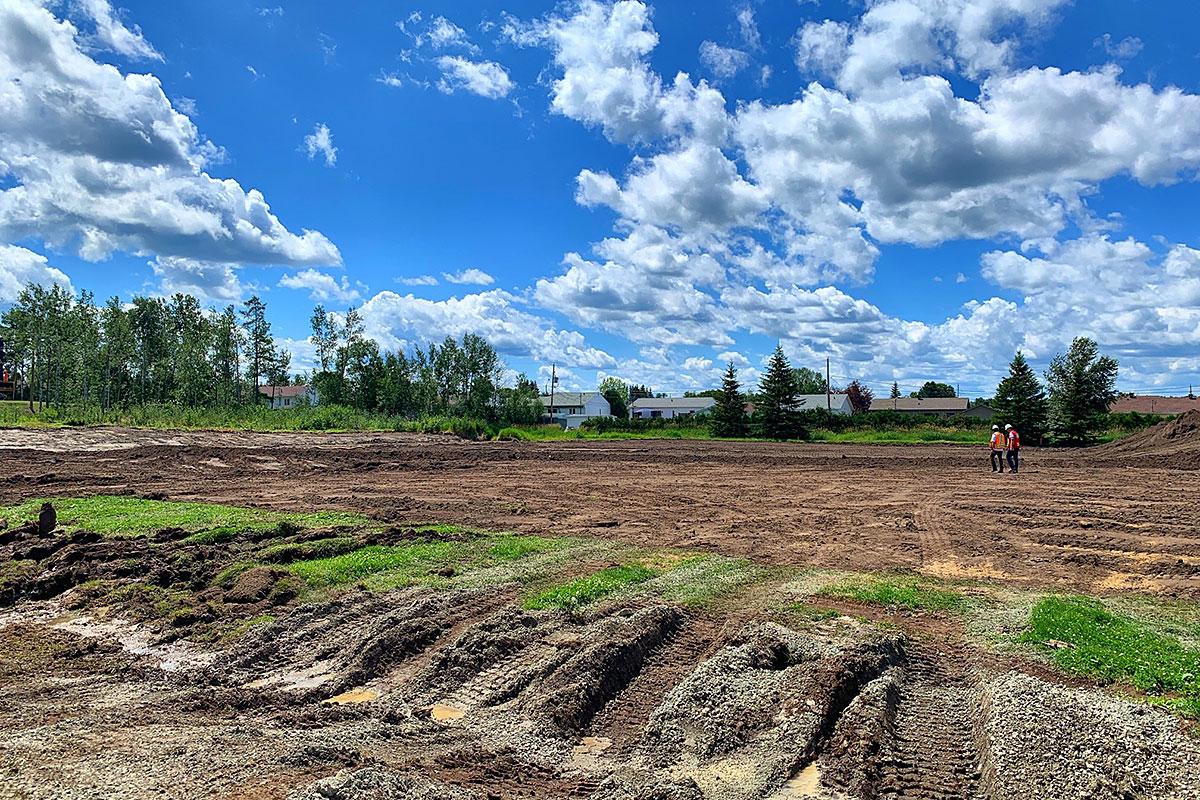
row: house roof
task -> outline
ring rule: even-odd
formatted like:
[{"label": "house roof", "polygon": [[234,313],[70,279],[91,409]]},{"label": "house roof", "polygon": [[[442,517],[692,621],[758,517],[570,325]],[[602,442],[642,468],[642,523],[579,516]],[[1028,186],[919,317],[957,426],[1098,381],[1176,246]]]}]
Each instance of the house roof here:
[{"label": "house roof", "polygon": [[920,398],[902,397],[900,398],[877,398],[873,400],[870,409],[872,411],[885,411],[892,410],[912,412],[931,412],[964,411],[968,408],[969,400],[965,397],[939,398]]},{"label": "house roof", "polygon": [[308,385],[265,385],[259,387],[259,393],[269,397],[278,397],[282,398],[295,397],[307,394],[310,388]]},{"label": "house roof", "polygon": [[[598,392],[558,392],[556,391],[553,396],[553,403],[555,407],[572,406],[584,406],[591,399],[599,394]],[[541,398],[543,406],[548,408],[551,403],[551,395],[543,394]]]},{"label": "house roof", "polygon": [[655,409],[680,409],[689,410],[706,409],[715,405],[716,401],[711,397],[668,397],[666,398],[638,398],[631,404],[631,408],[636,409],[650,408]]},{"label": "house roof", "polygon": [[804,411],[819,409],[839,409],[849,404],[849,395],[833,392],[828,399],[825,394],[808,394],[798,395],[799,410]]},{"label": "house roof", "polygon": [[1135,412],[1147,414],[1175,415],[1184,413],[1189,410],[1200,409],[1200,398],[1193,400],[1186,397],[1172,397],[1148,395],[1144,395],[1130,398],[1124,397],[1117,400],[1108,409],[1113,413],[1122,413]]}]

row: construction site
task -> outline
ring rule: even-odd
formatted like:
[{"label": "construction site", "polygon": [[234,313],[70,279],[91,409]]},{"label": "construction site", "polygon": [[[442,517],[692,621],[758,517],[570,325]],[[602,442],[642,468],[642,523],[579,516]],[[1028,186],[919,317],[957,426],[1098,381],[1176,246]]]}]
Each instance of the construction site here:
[{"label": "construction site", "polygon": [[1200,626],[1200,426],[1194,412],[1113,445],[1083,450],[1029,450],[1020,475],[990,475],[982,448],[806,445],[688,441],[472,442],[422,435],[193,433],[104,428],[0,431],[0,554],[5,564],[0,605],[0,796],[16,798],[684,798],[1180,798],[1200,796],[1200,749],[1188,689],[1097,677],[1054,660],[1085,645],[1036,635],[1046,602],[1075,602],[1151,620],[1194,659]]}]

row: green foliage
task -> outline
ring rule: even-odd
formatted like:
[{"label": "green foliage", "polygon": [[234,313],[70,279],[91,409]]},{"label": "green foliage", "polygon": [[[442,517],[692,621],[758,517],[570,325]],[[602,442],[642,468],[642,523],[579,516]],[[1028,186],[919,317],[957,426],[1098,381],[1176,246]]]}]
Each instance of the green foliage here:
[{"label": "green foliage", "polygon": [[15,520],[36,519],[42,503],[48,500],[55,506],[60,526],[69,529],[84,529],[114,538],[143,536],[168,528],[177,528],[197,534],[224,536],[244,532],[269,532],[286,523],[302,528],[370,525],[370,519],[360,514],[340,512],[288,513],[205,503],[159,501],[128,497],[98,495],[87,498],[34,498],[16,506],[0,507],[0,518]]},{"label": "green foliage", "polygon": [[951,398],[956,396],[956,392],[953,386],[949,384],[932,381],[926,381],[917,392],[917,397],[922,398]]},{"label": "green foliage", "polygon": [[825,394],[827,390],[827,383],[823,374],[815,370],[805,367],[801,367],[794,370],[796,389],[797,394],[803,395],[808,394]]},{"label": "green foliage", "polygon": [[805,438],[806,434],[797,410],[798,403],[795,376],[788,362],[781,345],[777,345],[768,366],[767,372],[760,383],[760,400],[756,410],[756,422],[761,435],[766,438],[783,440]]},{"label": "green foliage", "polygon": [[741,392],[734,365],[730,362],[723,377],[721,390],[716,399],[716,405],[710,414],[713,436],[730,438],[746,436],[748,432],[747,416],[745,412],[745,400]]},{"label": "green foliage", "polygon": [[637,563],[611,567],[567,583],[547,589],[524,600],[524,607],[528,609],[573,609],[596,601],[621,589],[647,581],[656,575],[655,571]]},{"label": "green foliage", "polygon": [[563,546],[561,540],[535,536],[521,535],[512,535],[493,539],[487,553],[489,560],[496,562],[514,561],[531,554],[547,552]]},{"label": "green foliage", "polygon": [[1009,374],[999,384],[992,404],[998,418],[1002,423],[1012,424],[1026,443],[1039,442],[1047,432],[1049,407],[1044,391],[1036,375],[1021,352],[1019,350],[1010,363]]},{"label": "green foliage", "polygon": [[1052,361],[1046,374],[1049,390],[1050,420],[1051,428],[1056,438],[1067,444],[1080,445],[1094,441],[1099,431],[1103,429],[1107,410],[1116,397],[1115,384],[1118,372],[1118,362],[1111,357],[1101,356],[1096,342],[1084,336],[1074,340],[1067,353],[1057,355]]},{"label": "green foliage", "polygon": [[599,385],[598,390],[605,398],[609,402],[611,414],[617,417],[626,418],[629,414],[628,404],[629,400],[629,387],[617,377],[610,376],[603,379]]},{"label": "green foliage", "polygon": [[1180,710],[1193,716],[1200,716],[1200,651],[1184,647],[1177,638],[1156,632],[1136,619],[1111,613],[1098,601],[1083,597],[1048,596],[1037,603],[1031,615],[1029,629],[1023,636],[1024,640],[1044,645],[1050,642],[1067,644],[1049,650],[1056,664],[1067,671],[1096,678],[1126,682],[1149,694],[1165,696]]},{"label": "green foliage", "polygon": [[961,610],[966,604],[966,599],[961,594],[932,586],[916,577],[899,576],[892,578],[877,578],[853,580],[823,588],[820,593],[829,597],[850,599],[862,602],[911,610],[928,610],[932,611]]}]

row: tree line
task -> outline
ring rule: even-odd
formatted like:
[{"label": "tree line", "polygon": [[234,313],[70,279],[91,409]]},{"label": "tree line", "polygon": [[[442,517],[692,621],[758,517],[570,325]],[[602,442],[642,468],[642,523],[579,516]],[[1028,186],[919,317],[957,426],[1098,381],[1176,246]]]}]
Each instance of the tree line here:
[{"label": "tree line", "polygon": [[8,366],[30,407],[88,405],[106,409],[168,403],[189,406],[228,406],[252,402],[262,382],[287,382],[291,355],[277,347],[266,318],[266,306],[256,297],[218,311],[204,309],[195,297],[182,293],[166,298],[136,296],[127,305],[115,297],[98,306],[92,293],[83,291],[77,296],[59,286],[44,287],[30,283],[0,318],[0,337],[6,341]]},{"label": "tree line", "polygon": [[406,353],[381,350],[365,333],[361,314],[352,308],[339,316],[318,305],[312,315],[312,337],[319,367],[310,376],[290,375],[292,355],[273,336],[265,302],[256,296],[219,310],[204,308],[196,297],[181,292],[169,298],[136,296],[127,304],[114,297],[99,306],[89,291],[73,294],[59,286],[28,285],[0,316],[0,338],[6,342],[7,367],[31,408],[85,406],[105,411],[164,404],[192,408],[234,407],[266,402],[261,388],[311,380],[322,403],[410,418],[443,415],[468,417],[489,422],[537,423],[542,410],[536,383],[520,375],[513,386],[504,385],[505,368],[496,351],[481,337],[470,334]]},{"label": "tree line", "polygon": [[[1101,354],[1097,343],[1085,337],[1076,338],[1067,351],[1054,357],[1045,373],[1045,387],[1021,352],[1016,353],[991,402],[997,421],[1014,425],[1027,442],[1039,442],[1049,437],[1064,444],[1079,445],[1093,442],[1106,425],[1109,405],[1118,397],[1115,388],[1119,365],[1116,359]],[[792,369],[780,345],[776,347],[755,396],[743,394],[733,363],[728,364],[720,389],[711,393],[717,401],[709,416],[713,434],[722,437],[758,436],[775,439],[807,439],[806,410],[799,401],[799,395],[825,393],[826,383],[817,372],[804,368]],[[856,413],[868,411],[872,400],[871,391],[855,380],[844,389]],[[954,397],[954,387],[929,381],[915,397]],[[746,412],[747,396],[754,399],[753,415]],[[892,397],[899,397],[899,387],[893,382]]]}]

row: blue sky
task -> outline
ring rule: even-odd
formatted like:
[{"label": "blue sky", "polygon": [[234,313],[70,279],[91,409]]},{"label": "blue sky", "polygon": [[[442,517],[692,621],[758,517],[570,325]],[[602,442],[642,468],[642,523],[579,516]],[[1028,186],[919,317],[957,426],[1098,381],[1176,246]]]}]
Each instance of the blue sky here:
[{"label": "blue sky", "polygon": [[929,379],[950,381],[972,396],[990,394],[1017,347],[1042,365],[1076,335],[1091,335],[1122,361],[1121,389],[1171,394],[1200,383],[1200,186],[1199,8],[1193,3],[1138,0],[877,0],[870,2],[603,3],[449,3],[189,2],[0,0],[0,164],[0,305],[26,280],[67,283],[105,297],[190,291],[217,307],[259,292],[300,368],[308,362],[307,319],[314,303],[362,307],[369,333],[391,349],[475,330],[496,344],[511,367],[542,378],[553,361],[571,388],[590,388],[608,374],[673,393],[712,386],[728,360],[751,382],[778,340],[798,365],[832,364],[839,381],[862,377],[881,392],[895,379],[906,391]]}]

